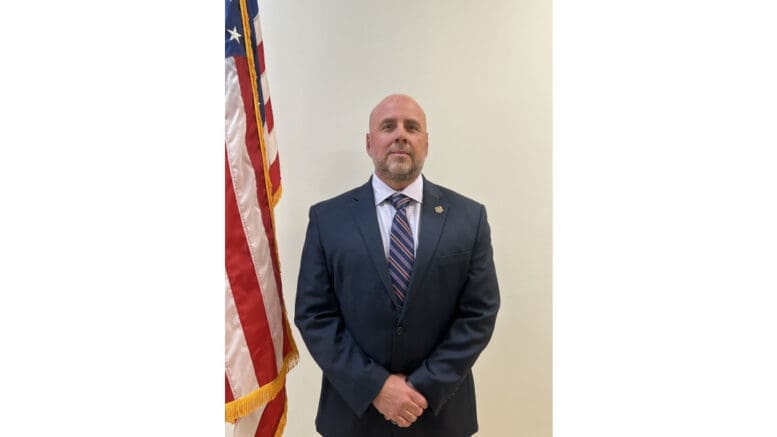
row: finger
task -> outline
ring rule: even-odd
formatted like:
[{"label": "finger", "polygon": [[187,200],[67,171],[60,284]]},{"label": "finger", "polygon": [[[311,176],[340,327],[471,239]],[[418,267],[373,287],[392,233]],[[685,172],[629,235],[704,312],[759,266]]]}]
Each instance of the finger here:
[{"label": "finger", "polygon": [[406,421],[411,424],[415,422],[417,418],[417,415],[415,415],[409,412],[403,412],[402,414],[401,412],[401,417]]},{"label": "finger", "polygon": [[410,393],[410,397],[414,404],[423,409],[429,408],[428,407],[428,403],[425,397],[418,392],[414,390]]},{"label": "finger", "polygon": [[406,428],[410,426],[411,424],[411,422],[407,421],[404,417],[400,416],[396,419],[396,425],[402,428]]},{"label": "finger", "polygon": [[429,407],[429,403],[427,402],[425,397],[422,397],[424,396],[417,392],[416,393],[412,393],[410,396],[410,400],[412,401],[414,407],[420,408],[422,411],[428,408]]},{"label": "finger", "polygon": [[411,403],[410,403],[405,406],[405,410],[409,413],[415,416],[420,416],[423,412],[423,408],[415,404]]}]

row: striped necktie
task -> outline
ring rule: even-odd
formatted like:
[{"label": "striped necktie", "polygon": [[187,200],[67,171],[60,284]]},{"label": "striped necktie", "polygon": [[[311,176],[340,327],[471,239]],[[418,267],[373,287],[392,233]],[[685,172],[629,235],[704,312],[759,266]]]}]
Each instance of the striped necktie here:
[{"label": "striped necktie", "polygon": [[388,264],[393,290],[402,304],[407,293],[414,262],[414,243],[413,234],[408,221],[406,213],[406,206],[413,200],[402,194],[395,194],[389,199],[396,210],[391,228],[389,250]]}]

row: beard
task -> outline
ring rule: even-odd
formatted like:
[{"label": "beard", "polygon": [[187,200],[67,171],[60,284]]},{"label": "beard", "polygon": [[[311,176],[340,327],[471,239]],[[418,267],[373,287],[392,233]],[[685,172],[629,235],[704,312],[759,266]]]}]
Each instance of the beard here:
[{"label": "beard", "polygon": [[375,161],[375,167],[378,174],[383,176],[388,179],[399,182],[403,182],[415,179],[420,174],[422,162],[419,163],[411,153],[401,158],[388,156],[383,160],[379,161]]}]

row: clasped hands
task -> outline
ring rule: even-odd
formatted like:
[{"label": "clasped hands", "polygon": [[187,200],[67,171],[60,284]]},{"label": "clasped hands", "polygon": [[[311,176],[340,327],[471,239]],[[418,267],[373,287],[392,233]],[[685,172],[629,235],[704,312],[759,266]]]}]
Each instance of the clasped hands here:
[{"label": "clasped hands", "polygon": [[399,374],[390,374],[374,401],[372,403],[379,412],[388,420],[400,427],[405,428],[409,427],[423,412],[428,406],[427,400],[421,393],[414,389],[407,380],[405,375]]}]

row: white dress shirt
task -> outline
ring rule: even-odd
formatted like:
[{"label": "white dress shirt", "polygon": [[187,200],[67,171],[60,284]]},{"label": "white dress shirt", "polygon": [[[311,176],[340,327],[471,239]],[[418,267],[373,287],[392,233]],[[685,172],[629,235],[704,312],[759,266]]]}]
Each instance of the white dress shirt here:
[{"label": "white dress shirt", "polygon": [[406,213],[408,221],[413,233],[414,247],[417,251],[418,243],[418,233],[420,218],[421,205],[423,198],[423,177],[420,175],[410,184],[401,191],[396,191],[387,185],[375,174],[373,174],[372,181],[372,185],[378,220],[386,258],[388,259],[391,227],[396,210],[388,199],[396,193],[402,193],[413,200],[406,207]]}]

